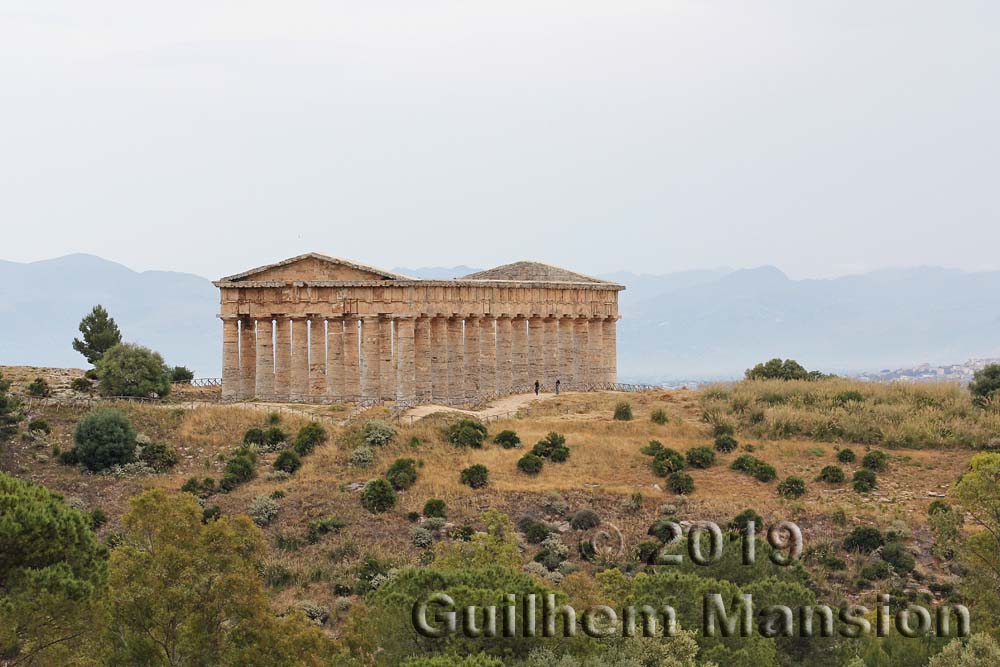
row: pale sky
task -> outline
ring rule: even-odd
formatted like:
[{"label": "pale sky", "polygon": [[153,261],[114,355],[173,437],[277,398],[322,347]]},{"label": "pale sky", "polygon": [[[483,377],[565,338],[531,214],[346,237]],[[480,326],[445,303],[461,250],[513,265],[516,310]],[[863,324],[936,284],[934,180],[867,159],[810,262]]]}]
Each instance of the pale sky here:
[{"label": "pale sky", "polygon": [[890,266],[939,265],[975,270],[1000,268],[1000,4],[994,0],[803,0],[520,1],[262,2],[247,0],[175,0],[171,2],[0,0],[0,260],[29,261],[75,252],[93,253],[141,269],[179,269],[214,278],[313,249],[381,266],[492,265],[533,258],[591,273],[619,270],[658,273],[701,267],[776,265],[794,277],[832,276]]}]

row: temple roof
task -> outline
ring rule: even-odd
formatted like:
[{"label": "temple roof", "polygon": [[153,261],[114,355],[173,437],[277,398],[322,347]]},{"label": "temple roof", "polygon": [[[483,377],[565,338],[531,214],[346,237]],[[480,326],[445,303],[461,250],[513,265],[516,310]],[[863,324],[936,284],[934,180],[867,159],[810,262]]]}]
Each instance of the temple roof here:
[{"label": "temple roof", "polygon": [[251,280],[266,280],[271,278],[286,279],[298,273],[304,274],[296,277],[305,280],[331,279],[394,280],[412,281],[416,278],[347,260],[318,253],[310,252],[275,263],[258,267],[223,278],[218,282],[234,282]]},{"label": "temple roof", "polygon": [[613,283],[544,263],[532,261],[519,261],[466,275],[457,280],[480,280],[557,283],[586,283],[607,285]]}]

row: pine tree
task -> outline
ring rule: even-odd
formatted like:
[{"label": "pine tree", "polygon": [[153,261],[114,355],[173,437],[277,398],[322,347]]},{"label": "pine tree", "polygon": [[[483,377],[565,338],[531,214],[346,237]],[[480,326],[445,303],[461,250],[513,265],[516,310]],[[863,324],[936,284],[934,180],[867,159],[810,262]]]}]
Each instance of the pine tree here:
[{"label": "pine tree", "polygon": [[0,374],[0,443],[10,438],[16,434],[18,429],[18,423],[21,419],[19,400],[7,393],[10,387],[10,382],[4,380],[2,374]]},{"label": "pine tree", "polygon": [[106,309],[98,304],[82,319],[79,328],[84,340],[74,339],[73,348],[84,356],[90,364],[96,364],[107,350],[120,343],[122,339],[120,331],[114,319],[110,317]]}]

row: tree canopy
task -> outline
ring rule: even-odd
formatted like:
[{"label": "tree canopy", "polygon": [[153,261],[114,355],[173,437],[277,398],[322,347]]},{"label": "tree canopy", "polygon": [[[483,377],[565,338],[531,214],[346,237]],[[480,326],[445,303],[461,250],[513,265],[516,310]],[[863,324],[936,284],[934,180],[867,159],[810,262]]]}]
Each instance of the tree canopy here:
[{"label": "tree canopy", "polygon": [[106,396],[122,396],[137,397],[164,396],[169,393],[171,373],[160,354],[141,346],[123,342],[107,350],[96,365],[101,393]]},{"label": "tree canopy", "polygon": [[80,322],[79,328],[83,339],[75,338],[72,343],[73,349],[80,353],[92,364],[96,364],[108,350],[120,343],[122,339],[120,331],[114,319],[110,317],[108,312],[102,305],[98,304]]}]

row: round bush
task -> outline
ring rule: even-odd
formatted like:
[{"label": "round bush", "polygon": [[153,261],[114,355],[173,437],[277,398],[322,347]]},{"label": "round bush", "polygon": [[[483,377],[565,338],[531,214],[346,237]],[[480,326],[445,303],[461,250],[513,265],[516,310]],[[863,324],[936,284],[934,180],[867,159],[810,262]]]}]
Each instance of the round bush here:
[{"label": "round bush", "polygon": [[122,465],[133,461],[136,447],[136,433],[126,415],[119,410],[106,408],[94,411],[83,418],[78,424],[75,431],[76,455],[79,462],[92,471],[102,471],[114,465]]},{"label": "round bush", "polygon": [[487,435],[487,427],[476,419],[462,419],[447,426],[444,431],[445,440],[458,447],[482,448]]},{"label": "round bush", "polygon": [[323,443],[327,440],[327,434],[325,429],[317,422],[312,422],[301,428],[297,435],[293,446],[296,452],[301,456],[305,456],[309,454],[319,445]]},{"label": "round bush", "polygon": [[411,531],[411,541],[414,546],[421,549],[425,549],[429,547],[433,544],[433,533],[425,528],[421,527],[414,527]]},{"label": "round bush", "polygon": [[818,481],[835,484],[841,484],[845,479],[845,473],[841,467],[832,465],[830,466],[825,466],[817,478]]},{"label": "round bush", "polygon": [[159,354],[147,348],[127,343],[120,343],[107,350],[96,363],[101,393],[106,396],[122,396],[135,397],[166,396],[170,389],[170,372]]},{"label": "round bush", "polygon": [[863,469],[857,471],[854,475],[852,481],[854,490],[860,493],[866,493],[871,491],[877,487],[877,478],[874,472],[867,469]]},{"label": "round bush", "polygon": [[556,447],[552,449],[548,457],[551,462],[558,463],[565,462],[569,458],[570,450],[564,446]]},{"label": "round bush", "polygon": [[687,464],[694,468],[707,468],[711,466],[715,463],[715,452],[707,447],[696,447],[689,450],[686,455]]},{"label": "round bush", "polygon": [[171,369],[170,374],[171,372],[170,378],[172,383],[190,384],[194,378],[194,372],[184,366],[176,366]]},{"label": "round bush", "polygon": [[728,453],[737,449],[739,443],[732,435],[724,434],[715,438],[714,446],[716,450],[722,453]]},{"label": "round bush", "polygon": [[366,468],[370,467],[374,464],[375,458],[374,452],[371,447],[362,446],[354,449],[351,454],[349,460],[350,465],[359,468]]},{"label": "round bush", "polygon": [[661,519],[651,525],[647,532],[648,535],[656,537],[661,543],[667,543],[674,539],[674,523],[665,519]]},{"label": "round bush", "polygon": [[694,479],[689,475],[682,472],[674,472],[667,478],[667,488],[672,492],[679,495],[686,495],[692,493],[694,489]]},{"label": "round bush", "polygon": [[446,502],[440,499],[428,499],[423,508],[423,516],[430,518],[434,517],[439,518],[446,518]]},{"label": "round bush", "polygon": [[601,522],[599,515],[594,511],[590,509],[581,509],[574,513],[570,519],[570,524],[573,529],[578,530],[588,530],[599,526]]},{"label": "round bush", "polygon": [[416,463],[414,459],[408,458],[402,458],[395,461],[391,464],[386,473],[386,478],[395,490],[399,491],[408,489],[416,482],[417,476]]},{"label": "round bush", "polygon": [[46,434],[46,435],[51,433],[51,428],[47,421],[40,419],[35,419],[30,421],[27,428],[29,432],[40,432]]},{"label": "round bush", "polygon": [[884,538],[881,532],[877,528],[864,526],[859,526],[854,528],[850,534],[844,539],[844,548],[849,551],[865,553],[871,553],[884,545]]},{"label": "round bush", "polygon": [[365,423],[362,429],[362,436],[364,441],[368,446],[375,447],[381,447],[389,444],[396,438],[396,430],[389,424],[383,421],[377,420],[372,420]]},{"label": "round bush", "polygon": [[269,447],[276,447],[287,441],[288,435],[280,428],[276,426],[270,426],[264,433],[264,444]]},{"label": "round bush", "polygon": [[874,472],[886,472],[888,469],[888,457],[886,453],[880,450],[872,450],[863,457],[861,465],[865,468]]},{"label": "round bush", "polygon": [[247,512],[254,523],[261,527],[267,526],[279,512],[280,506],[278,502],[271,498],[266,496],[257,496],[252,500]]},{"label": "round bush", "polygon": [[29,395],[33,397],[43,398],[51,395],[51,388],[45,379],[41,377],[37,377],[28,385],[26,390]]},{"label": "round bush", "polygon": [[856,455],[853,449],[845,448],[840,450],[837,454],[837,460],[842,463],[853,463],[856,459]]},{"label": "round bush", "polygon": [[774,480],[777,475],[776,469],[771,465],[766,463],[760,462],[754,469],[752,472],[754,478],[761,482],[767,483]]},{"label": "round bush", "polygon": [[518,469],[527,474],[532,475],[538,474],[542,470],[543,464],[543,459],[535,454],[529,453],[523,456],[518,460],[517,465]]},{"label": "round bush", "polygon": [[503,430],[494,437],[494,442],[503,448],[506,449],[516,448],[521,446],[521,439],[514,430]]},{"label": "round bush", "polygon": [[263,429],[254,427],[247,430],[244,435],[243,440],[243,444],[249,446],[261,446],[265,444],[265,433]]},{"label": "round bush", "polygon": [[762,461],[751,455],[747,454],[743,454],[732,461],[730,465],[731,470],[752,474],[757,467],[763,463]]},{"label": "round bush", "polygon": [[805,494],[806,490],[806,483],[800,478],[792,476],[785,479],[778,484],[777,489],[778,494],[785,498],[798,498]]},{"label": "round bush", "polygon": [[931,502],[928,508],[928,515],[932,515],[940,513],[944,513],[952,511],[951,505],[942,500],[938,499]]},{"label": "round bush", "polygon": [[274,469],[293,474],[301,467],[302,463],[298,454],[291,450],[283,450],[277,457],[273,465]]},{"label": "round bush", "polygon": [[633,419],[633,414],[631,404],[628,402],[624,401],[616,404],[613,416],[614,420],[621,421],[629,421]]},{"label": "round bush", "polygon": [[685,468],[685,460],[683,455],[679,452],[671,448],[663,448],[657,454],[651,463],[652,470],[657,475],[663,477],[675,472],[679,472]]},{"label": "round bush", "polygon": [[461,471],[460,476],[460,481],[474,489],[483,488],[488,484],[488,469],[483,464],[475,464]]},{"label": "round bush", "polygon": [[564,436],[555,432],[550,432],[545,438],[537,443],[532,450],[533,454],[539,457],[548,459],[554,462],[562,462],[569,458],[569,450],[565,444],[566,441]]},{"label": "round bush", "polygon": [[763,518],[755,511],[751,509],[746,509],[735,517],[727,526],[727,530],[732,533],[743,534],[747,533],[747,527],[750,522],[754,523],[756,534],[760,535],[763,528]]},{"label": "round bush", "polygon": [[383,479],[376,479],[368,482],[365,486],[362,492],[361,497],[362,506],[369,511],[373,513],[383,513],[394,507],[396,500],[396,495],[392,487],[389,482]]},{"label": "round bush", "polygon": [[882,553],[883,560],[889,563],[899,573],[904,575],[910,573],[915,567],[916,563],[915,559],[905,548],[901,543],[895,542],[884,546]]},{"label": "round bush", "polygon": [[650,420],[655,424],[660,425],[665,425],[668,421],[668,416],[665,410],[661,409],[654,409],[650,415]]},{"label": "round bush", "polygon": [[156,472],[163,472],[171,468],[178,463],[179,457],[176,451],[172,448],[161,442],[156,442],[143,446],[139,455],[139,459],[145,463]]}]

